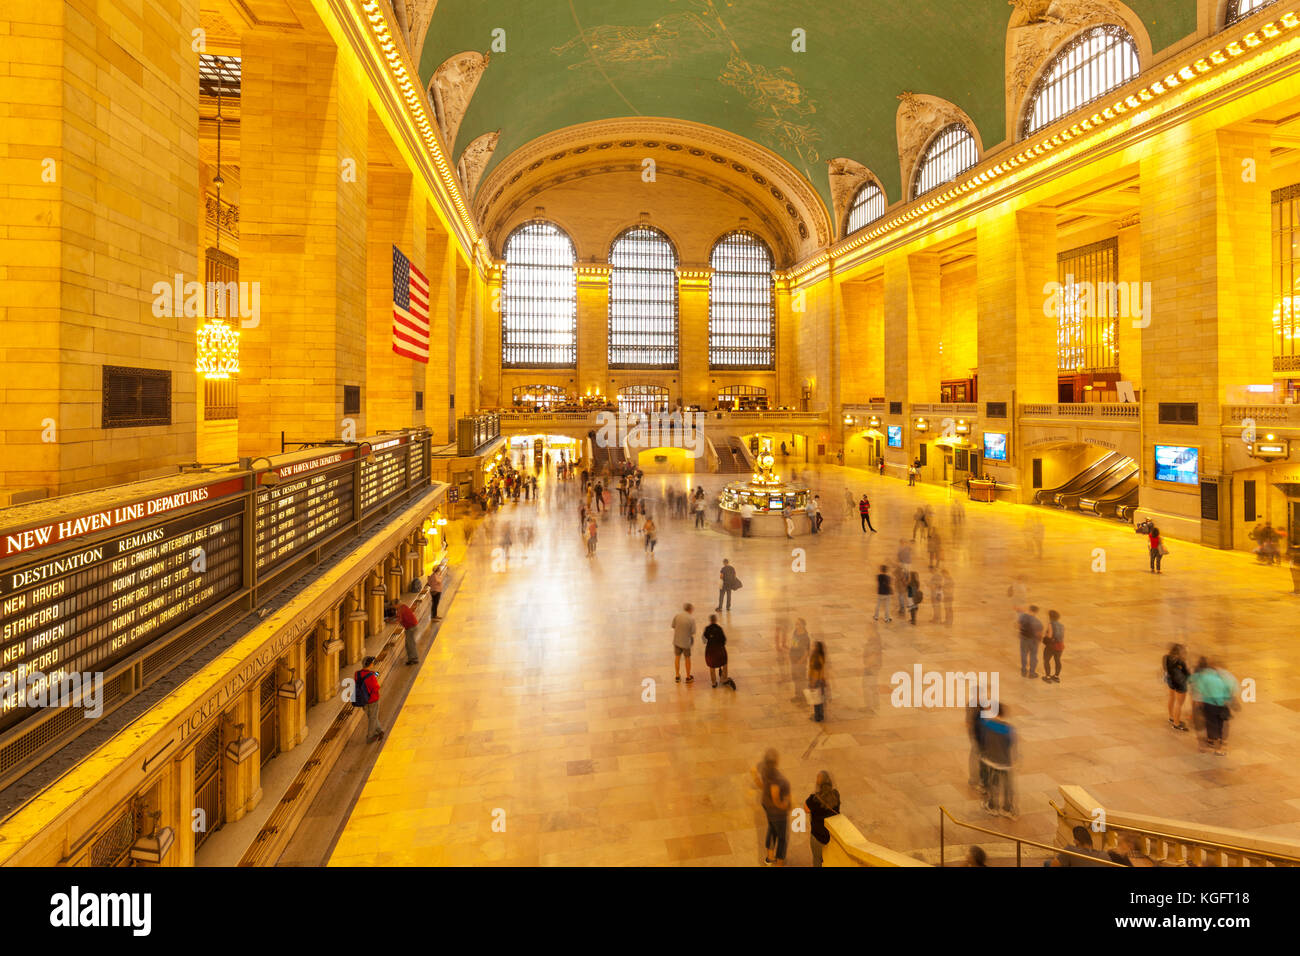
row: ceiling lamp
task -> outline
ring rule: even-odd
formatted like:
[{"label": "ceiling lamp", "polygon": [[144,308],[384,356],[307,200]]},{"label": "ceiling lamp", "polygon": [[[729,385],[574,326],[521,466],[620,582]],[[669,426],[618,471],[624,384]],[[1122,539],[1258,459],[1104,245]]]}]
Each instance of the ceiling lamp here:
[{"label": "ceiling lamp", "polygon": [[240,373],[239,356],[239,332],[228,325],[223,318],[211,318],[198,330],[196,372],[208,380],[224,380]]}]

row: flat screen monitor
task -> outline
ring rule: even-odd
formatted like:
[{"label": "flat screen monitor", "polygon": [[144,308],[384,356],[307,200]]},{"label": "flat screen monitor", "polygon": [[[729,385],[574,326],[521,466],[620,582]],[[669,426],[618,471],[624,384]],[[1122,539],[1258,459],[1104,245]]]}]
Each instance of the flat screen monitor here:
[{"label": "flat screen monitor", "polygon": [[1155,468],[1155,480],[1192,485],[1199,484],[1199,449],[1195,447],[1166,445],[1156,444],[1154,448]]},{"label": "flat screen monitor", "polygon": [[903,448],[902,429],[902,425],[889,425],[887,428],[887,441],[888,447],[895,448]]},{"label": "flat screen monitor", "polygon": [[768,509],[772,511],[779,511],[783,510],[784,504],[784,497],[780,494],[774,494],[769,496]]},{"label": "flat screen monitor", "polygon": [[984,446],[983,456],[985,460],[998,461],[1007,461],[1007,433],[983,432]]}]

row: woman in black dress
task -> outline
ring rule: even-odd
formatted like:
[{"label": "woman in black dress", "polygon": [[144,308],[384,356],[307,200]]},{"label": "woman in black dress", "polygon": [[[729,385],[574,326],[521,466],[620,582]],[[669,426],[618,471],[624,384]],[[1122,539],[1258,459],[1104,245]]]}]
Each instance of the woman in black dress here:
[{"label": "woman in black dress", "polygon": [[1184,657],[1184,647],[1179,644],[1173,644],[1163,659],[1164,678],[1169,690],[1168,712],[1170,726],[1179,731],[1187,731],[1188,727],[1181,721],[1181,713],[1188,688],[1189,669]]},{"label": "woman in black dress", "polygon": [[717,614],[710,614],[710,622],[705,628],[702,635],[705,646],[705,662],[709,669],[712,687],[717,688],[719,681],[719,675],[722,683],[735,689],[735,683],[727,675],[728,658],[725,646],[726,638],[724,630],[717,624]]}]

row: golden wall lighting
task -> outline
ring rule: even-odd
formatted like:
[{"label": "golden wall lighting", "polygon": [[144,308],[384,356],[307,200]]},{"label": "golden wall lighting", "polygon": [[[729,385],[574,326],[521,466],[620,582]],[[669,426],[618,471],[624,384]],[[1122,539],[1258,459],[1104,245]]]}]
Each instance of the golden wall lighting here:
[{"label": "golden wall lighting", "polygon": [[873,415],[868,420],[868,425],[872,428],[879,428],[882,424],[882,420],[879,416]]},{"label": "golden wall lighting", "polygon": [[919,432],[924,432],[928,430],[929,426],[927,420],[924,418],[918,418],[914,420],[914,429]]},{"label": "golden wall lighting", "polygon": [[960,419],[956,422],[955,429],[956,433],[960,435],[968,435],[971,429],[969,424],[965,419]]},{"label": "golden wall lighting", "polygon": [[239,333],[220,318],[210,318],[197,332],[196,372],[208,380],[224,380],[240,373],[239,356]]}]

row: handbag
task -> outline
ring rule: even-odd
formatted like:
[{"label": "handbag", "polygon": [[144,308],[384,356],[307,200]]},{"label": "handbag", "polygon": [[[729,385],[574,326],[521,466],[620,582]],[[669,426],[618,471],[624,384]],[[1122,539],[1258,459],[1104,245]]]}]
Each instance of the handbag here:
[{"label": "handbag", "polygon": [[804,695],[808,703],[813,706],[817,706],[824,703],[824,690],[820,686],[816,687],[804,688]]},{"label": "handbag", "polygon": [[1166,546],[1162,542],[1159,547],[1158,552],[1161,556],[1166,556],[1169,552]]}]

